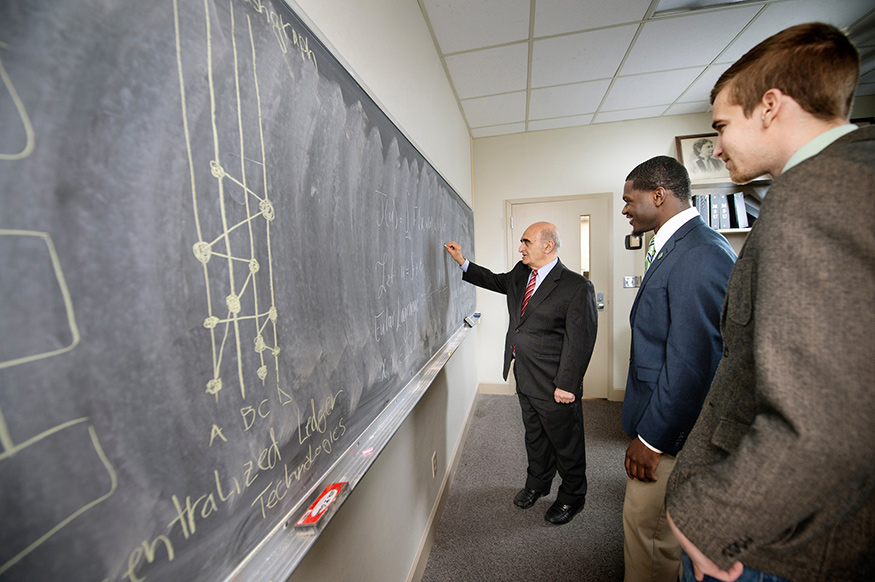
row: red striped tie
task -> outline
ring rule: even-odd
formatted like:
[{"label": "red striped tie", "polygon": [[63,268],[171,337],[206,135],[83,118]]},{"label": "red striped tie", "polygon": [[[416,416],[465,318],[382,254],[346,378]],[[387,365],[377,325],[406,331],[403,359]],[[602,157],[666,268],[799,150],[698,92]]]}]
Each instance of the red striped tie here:
[{"label": "red striped tie", "polygon": [[523,302],[522,307],[521,316],[524,315],[527,304],[532,296],[534,292],[535,285],[537,276],[537,270],[532,270],[530,278],[526,288]]}]

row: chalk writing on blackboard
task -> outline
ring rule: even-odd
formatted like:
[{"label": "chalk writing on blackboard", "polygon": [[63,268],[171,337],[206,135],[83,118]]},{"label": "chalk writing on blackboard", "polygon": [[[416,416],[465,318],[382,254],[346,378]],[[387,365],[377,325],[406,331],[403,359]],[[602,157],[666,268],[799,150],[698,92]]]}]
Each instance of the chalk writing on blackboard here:
[{"label": "chalk writing on blackboard", "polygon": [[[112,496],[117,487],[117,475],[104,452],[97,434],[87,417],[68,421],[50,428],[21,442],[17,442],[9,428],[2,409],[0,409],[0,459],[5,471],[14,472],[17,464],[32,462],[39,457],[42,448],[62,443],[67,446],[74,446],[86,460],[84,464],[93,468],[91,485],[84,499],[59,500],[63,505],[58,518],[44,520],[37,529],[40,533],[31,538],[17,539],[14,547],[5,547],[0,561],[0,575],[38,548],[62,529],[91,508]],[[17,260],[15,265],[5,265],[6,272],[37,278],[40,272],[51,272],[51,277],[35,283],[58,291],[63,304],[69,340],[67,345],[54,349],[47,345],[34,353],[3,353],[0,357],[0,370],[55,357],[75,349],[81,339],[69,291],[55,246],[49,233],[23,230],[0,229],[0,244],[8,244],[13,251],[9,254]],[[0,152],[0,160],[17,161],[29,157],[35,149],[35,133],[26,109],[0,57],[0,78],[18,113],[25,136],[25,144],[19,152],[8,153]],[[31,326],[17,330],[18,334],[32,332],[35,337],[42,331]],[[15,338],[7,337],[5,341],[14,342]],[[5,43],[0,43],[0,50],[6,48]]]},{"label": "chalk writing on blackboard", "polygon": [[[35,145],[35,134],[32,123],[27,113],[27,111],[9,75],[4,66],[2,56],[0,54],[0,79],[9,96],[15,105],[18,114],[25,134],[25,142],[23,148],[17,152],[4,152],[0,151],[0,160],[19,160],[27,157],[33,152]],[[8,45],[0,41],[0,52]]]}]

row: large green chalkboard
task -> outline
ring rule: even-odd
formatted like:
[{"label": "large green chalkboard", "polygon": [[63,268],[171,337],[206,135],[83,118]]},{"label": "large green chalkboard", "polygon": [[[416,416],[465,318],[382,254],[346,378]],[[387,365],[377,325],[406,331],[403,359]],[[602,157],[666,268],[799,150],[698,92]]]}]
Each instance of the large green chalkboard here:
[{"label": "large green chalkboard", "polygon": [[0,3],[0,525],[0,580],[213,581],[224,579],[318,484],[327,470],[455,332],[474,308],[474,296],[441,246],[450,239],[473,248],[473,213],[290,9],[260,0],[10,1]]}]

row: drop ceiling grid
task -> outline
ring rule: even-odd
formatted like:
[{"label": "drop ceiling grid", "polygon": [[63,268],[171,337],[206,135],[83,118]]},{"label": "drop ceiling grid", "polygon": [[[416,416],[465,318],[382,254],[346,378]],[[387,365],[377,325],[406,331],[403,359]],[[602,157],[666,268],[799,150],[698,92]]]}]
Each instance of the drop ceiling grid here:
[{"label": "drop ceiling grid", "polygon": [[472,52],[453,55],[446,57],[446,65],[454,81],[456,91],[459,99],[464,99],[524,90],[526,89],[528,64],[528,48],[525,42]]},{"label": "drop ceiling grid", "polygon": [[611,88],[602,106],[601,111],[614,111],[646,107],[661,106],[667,107],[680,97],[681,93],[704,71],[704,67],[670,71],[664,71],[617,78]]},{"label": "drop ceiling grid", "polygon": [[645,23],[619,74],[624,75],[638,74],[710,64],[756,15],[759,7],[746,6],[717,12],[697,13],[686,16],[652,21]]},{"label": "drop ceiling grid", "polygon": [[[709,91],[722,71],[762,39],[793,24],[821,19],[845,28],[870,16],[859,28],[869,31],[875,18],[871,0],[765,0],[650,19],[660,1],[654,0],[418,0],[432,31],[450,81],[473,137],[478,137],[657,116],[709,111]],[[875,72],[862,77],[861,91],[875,92]]]},{"label": "drop ceiling grid", "polygon": [[529,25],[531,0],[423,0],[432,27],[438,42],[442,55],[525,40],[529,38]]},{"label": "drop ceiling grid", "polygon": [[574,34],[534,41],[533,46],[532,73],[532,88],[537,88],[613,77],[626,53],[638,27],[637,23],[624,26]]},{"label": "drop ceiling grid", "polygon": [[610,84],[609,78],[601,80],[532,90],[529,111],[530,120],[535,120],[595,113]]},{"label": "drop ceiling grid", "polygon": [[572,0],[537,0],[535,4],[535,38],[613,26],[618,24],[641,21],[645,16],[652,0],[614,0],[607,2]]},{"label": "drop ceiling grid", "polygon": [[841,28],[848,27],[875,8],[871,0],[794,0],[785,2],[775,2],[768,4],[744,32],[720,57],[719,63],[734,63],[758,43],[775,33],[791,26],[807,22],[818,21],[827,22]]}]

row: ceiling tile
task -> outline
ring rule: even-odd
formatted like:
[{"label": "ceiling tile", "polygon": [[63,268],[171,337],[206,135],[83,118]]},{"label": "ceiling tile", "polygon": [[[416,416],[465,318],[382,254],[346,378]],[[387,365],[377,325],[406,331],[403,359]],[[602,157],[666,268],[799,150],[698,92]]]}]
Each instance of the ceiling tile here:
[{"label": "ceiling tile", "polygon": [[678,103],[670,107],[665,111],[665,115],[678,115],[698,113],[703,113],[711,111],[711,106],[709,101],[697,101],[699,102],[685,103]]},{"label": "ceiling tile", "polygon": [[584,115],[542,120],[530,121],[528,125],[529,131],[535,131],[585,125],[590,124],[593,118],[593,114]]},{"label": "ceiling tile", "polygon": [[866,52],[864,48],[871,48],[875,47],[875,9],[849,28],[849,36],[855,44],[860,50],[861,54]]},{"label": "ceiling tile", "polygon": [[620,27],[600,30],[535,41],[533,46],[532,67],[532,88],[540,87],[612,77],[616,72],[638,27],[636,24]]},{"label": "ceiling tile", "polygon": [[745,2],[751,0],[659,0],[654,11],[654,15],[663,15],[668,12],[678,12],[687,11],[693,9],[700,9],[713,8],[722,4],[727,4]]},{"label": "ceiling tile", "polygon": [[521,133],[525,132],[525,123],[516,123],[513,124],[493,126],[471,129],[472,137],[476,138],[510,134],[517,133]]},{"label": "ceiling tile", "polygon": [[526,89],[528,60],[528,43],[521,43],[507,46],[459,54],[446,57],[446,64],[460,99],[524,90]]},{"label": "ceiling tile", "polygon": [[624,75],[710,64],[720,53],[727,44],[732,41],[757,13],[759,6],[747,6],[730,9],[689,15],[652,21],[645,24],[620,72]]},{"label": "ceiling tile", "polygon": [[442,54],[446,54],[529,39],[530,0],[472,1],[436,0],[421,0],[436,37]]},{"label": "ceiling tile", "polygon": [[860,84],[857,89],[856,95],[860,96],[863,95],[871,95],[875,94],[875,83],[866,83],[864,84]]},{"label": "ceiling tile", "polygon": [[772,35],[788,27],[805,22],[822,21],[841,27],[848,27],[873,8],[872,0],[835,0],[828,2],[821,0],[795,0],[786,2],[778,2],[767,6],[754,21],[724,53],[720,55],[719,61],[733,63],[757,44]]},{"label": "ceiling tile", "polygon": [[666,109],[665,105],[658,107],[653,107],[619,111],[605,112],[596,114],[593,123],[603,123],[654,117],[661,116]]},{"label": "ceiling tile", "polygon": [[610,84],[608,79],[549,88],[532,90],[529,108],[529,119],[540,119],[569,116],[595,112],[604,97],[606,91]]},{"label": "ceiling tile", "polygon": [[470,128],[518,122],[525,122],[526,93],[523,91],[514,93],[472,99],[462,100],[461,104]]},{"label": "ceiling tile", "polygon": [[701,100],[710,101],[710,93],[720,76],[729,68],[730,64],[718,64],[707,68],[690,86],[680,97],[679,101],[684,102],[697,101]]},{"label": "ceiling tile", "polygon": [[537,0],[535,7],[535,17],[534,36],[538,37],[596,28],[642,20],[650,4],[650,0],[614,0],[605,3],[593,2],[583,2],[579,0]]},{"label": "ceiling tile", "polygon": [[660,105],[667,106],[673,103],[680,95],[698,76],[703,71],[702,67],[675,71],[669,71],[625,77],[621,77],[615,80],[601,109],[605,111],[611,111],[652,106]]}]

